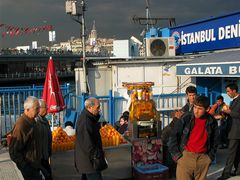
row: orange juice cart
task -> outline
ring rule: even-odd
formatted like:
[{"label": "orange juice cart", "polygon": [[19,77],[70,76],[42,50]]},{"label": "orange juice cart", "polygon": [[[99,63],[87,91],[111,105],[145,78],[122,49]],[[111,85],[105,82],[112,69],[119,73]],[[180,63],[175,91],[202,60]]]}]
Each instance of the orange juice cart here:
[{"label": "orange juice cart", "polygon": [[152,82],[143,82],[131,83],[123,82],[123,87],[126,87],[128,91],[130,91],[131,104],[129,108],[129,124],[128,122],[129,139],[132,144],[131,157],[131,161],[133,172],[133,176],[137,179],[151,179],[155,177],[162,179],[168,179],[168,168],[162,165],[162,156],[163,156],[160,136],[161,134],[161,122],[158,114],[156,108],[153,98],[152,86],[155,84]]}]

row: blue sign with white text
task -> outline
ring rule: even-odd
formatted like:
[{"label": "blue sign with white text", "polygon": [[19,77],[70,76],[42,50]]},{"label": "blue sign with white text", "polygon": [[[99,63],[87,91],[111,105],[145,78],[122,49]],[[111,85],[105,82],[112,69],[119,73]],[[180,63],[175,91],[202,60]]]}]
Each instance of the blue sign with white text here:
[{"label": "blue sign with white text", "polygon": [[219,49],[223,49],[240,47],[240,12],[236,12],[228,15],[208,19],[172,28],[170,28],[170,35],[174,37],[176,41],[176,54],[190,53],[206,51],[210,51]]},{"label": "blue sign with white text", "polygon": [[189,64],[177,65],[177,75],[199,76],[206,77],[208,76],[213,77],[228,77],[226,76],[235,77],[240,77],[240,62],[238,63],[220,64],[205,64],[201,65],[195,64]]}]

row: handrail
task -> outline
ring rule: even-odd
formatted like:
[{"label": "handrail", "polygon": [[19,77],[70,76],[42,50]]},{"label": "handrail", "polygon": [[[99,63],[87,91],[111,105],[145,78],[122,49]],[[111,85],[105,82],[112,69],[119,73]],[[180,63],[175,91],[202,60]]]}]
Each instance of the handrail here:
[{"label": "handrail", "polygon": [[190,77],[188,78],[177,87],[176,89],[172,91],[173,92],[169,94],[173,94],[177,92],[179,88],[181,89],[185,87],[189,84],[191,83],[185,83],[192,77]]},{"label": "handrail", "polygon": [[[18,73],[4,74],[0,74],[0,79],[4,79],[2,78],[7,79],[5,78],[9,79],[24,78],[40,78],[45,77],[46,73],[44,72],[30,72],[28,73]],[[61,71],[57,72],[58,76],[62,77],[63,76],[73,76],[75,72],[73,71]]]},{"label": "handrail", "polygon": [[[34,86],[29,86],[17,87],[19,86],[13,87],[1,87],[0,90],[0,136],[4,135],[12,128],[14,123],[15,123],[17,118],[23,113],[23,103],[26,98],[31,95],[38,97],[36,98],[41,98],[42,96],[44,86],[38,86],[32,85]],[[69,94],[70,90],[70,85],[71,84],[67,83],[59,87],[62,89],[62,93],[65,99],[65,103],[66,105],[69,97],[68,95],[65,94]]]},{"label": "handrail", "polygon": [[[11,88],[7,89],[8,87],[0,89],[0,123],[1,129],[0,128],[1,135],[5,133],[9,130],[23,111],[23,102],[28,95],[33,95],[39,98],[42,94],[43,86],[26,86],[21,88],[16,86],[16,89]],[[164,127],[171,122],[171,112],[178,109],[183,106],[186,102],[185,93],[179,93],[177,94],[156,94],[153,96],[156,103],[156,107],[159,111],[160,115],[160,119],[162,122],[162,127]],[[96,96],[100,101],[103,115],[104,119],[113,125],[118,119],[125,110],[126,110],[127,100],[120,96],[113,96],[112,90],[109,90],[108,95],[100,96]],[[84,101],[88,96],[85,94],[78,96],[70,92],[70,84],[66,84],[61,87],[67,108],[67,110],[74,110],[79,114],[84,107]],[[210,97],[214,92],[208,92],[206,88],[202,93]]]}]

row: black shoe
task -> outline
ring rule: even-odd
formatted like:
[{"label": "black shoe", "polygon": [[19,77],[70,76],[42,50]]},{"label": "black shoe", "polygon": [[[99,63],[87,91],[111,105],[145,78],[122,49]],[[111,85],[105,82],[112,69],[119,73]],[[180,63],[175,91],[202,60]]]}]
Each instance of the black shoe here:
[{"label": "black shoe", "polygon": [[236,176],[236,172],[234,172],[236,171],[232,172],[231,171],[230,176]]}]

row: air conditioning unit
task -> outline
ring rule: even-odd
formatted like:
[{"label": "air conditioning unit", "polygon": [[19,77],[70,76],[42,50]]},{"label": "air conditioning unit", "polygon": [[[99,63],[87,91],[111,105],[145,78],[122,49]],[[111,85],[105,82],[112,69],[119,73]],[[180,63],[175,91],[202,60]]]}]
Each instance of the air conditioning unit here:
[{"label": "air conditioning unit", "polygon": [[162,37],[158,37],[156,38],[146,38],[146,56],[151,57],[160,56],[167,57],[171,57],[175,56],[175,39],[172,37],[168,37],[164,38]]}]

